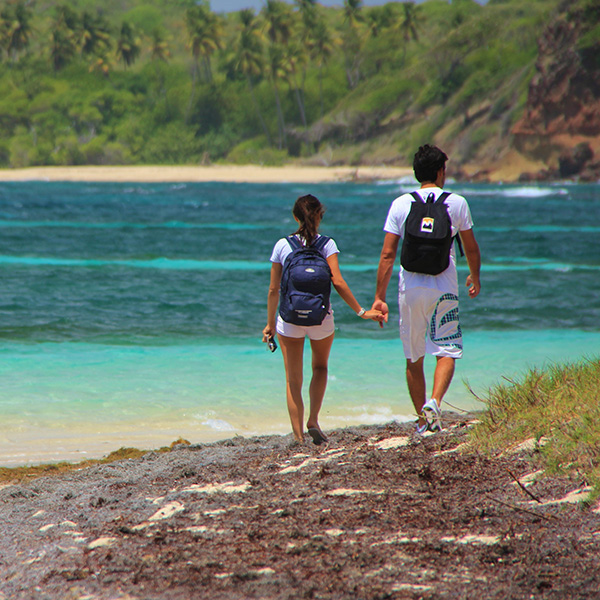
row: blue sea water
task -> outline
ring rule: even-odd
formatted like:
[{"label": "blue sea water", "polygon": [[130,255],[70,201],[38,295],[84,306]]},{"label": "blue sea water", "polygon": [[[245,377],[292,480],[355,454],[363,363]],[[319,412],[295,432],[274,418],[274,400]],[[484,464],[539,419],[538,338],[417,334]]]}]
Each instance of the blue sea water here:
[{"label": "blue sea water", "polygon": [[[0,377],[0,466],[101,456],[121,446],[154,447],[166,445],[181,436],[197,443],[233,436],[289,432],[281,354],[267,352],[260,336],[265,322],[270,253],[276,239],[295,230],[290,208],[298,194],[315,193],[328,207],[321,229],[339,243],[341,270],[361,304],[371,305],[386,213],[393,198],[415,186],[410,182],[310,184],[147,184],[18,182],[0,184]],[[464,383],[468,383],[480,396],[504,377],[517,377],[528,369],[600,354],[600,185],[559,184],[534,186],[454,184],[447,187],[468,197],[483,257],[482,292],[477,299],[460,298],[465,350],[447,399],[454,408],[469,410],[481,407]],[[334,294],[337,331],[330,364],[330,378],[322,416],[323,428],[414,418],[404,379],[404,360],[396,326],[395,278],[388,292],[393,315],[385,329],[361,320]],[[465,259],[459,265],[460,280],[467,278]],[[430,376],[434,361],[425,363]]]}]

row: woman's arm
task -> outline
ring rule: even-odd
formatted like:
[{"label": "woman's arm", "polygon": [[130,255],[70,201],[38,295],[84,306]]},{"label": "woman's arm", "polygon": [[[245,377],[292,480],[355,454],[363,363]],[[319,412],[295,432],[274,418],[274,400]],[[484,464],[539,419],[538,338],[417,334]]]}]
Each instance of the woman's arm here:
[{"label": "woman's arm", "polygon": [[[362,307],[356,299],[342,275],[339,267],[338,254],[336,253],[329,256],[327,259],[332,275],[332,284],[340,296],[348,305],[353,310],[358,314],[362,309]],[[377,317],[381,317],[381,312],[377,310],[367,310],[360,316],[365,319],[377,319]]]},{"label": "woman's arm", "polygon": [[271,263],[270,281],[267,302],[267,324],[263,331],[263,342],[267,342],[269,337],[274,337],[276,332],[276,319],[279,300],[279,293],[282,270],[282,265],[279,263]]}]

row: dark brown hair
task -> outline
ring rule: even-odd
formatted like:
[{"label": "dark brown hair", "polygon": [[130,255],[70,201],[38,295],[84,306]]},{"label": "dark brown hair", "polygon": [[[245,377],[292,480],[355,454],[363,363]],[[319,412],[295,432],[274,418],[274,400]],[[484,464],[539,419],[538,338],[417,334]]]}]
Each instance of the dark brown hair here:
[{"label": "dark brown hair", "polygon": [[299,197],[296,201],[293,208],[293,215],[299,220],[299,228],[295,233],[304,238],[307,246],[312,244],[317,236],[319,223],[325,212],[325,206],[314,196],[309,194]]},{"label": "dark brown hair", "polygon": [[420,183],[427,182],[436,182],[437,174],[440,169],[445,167],[445,164],[448,159],[447,155],[437,147],[426,144],[420,147],[414,157],[413,166],[415,177]]}]

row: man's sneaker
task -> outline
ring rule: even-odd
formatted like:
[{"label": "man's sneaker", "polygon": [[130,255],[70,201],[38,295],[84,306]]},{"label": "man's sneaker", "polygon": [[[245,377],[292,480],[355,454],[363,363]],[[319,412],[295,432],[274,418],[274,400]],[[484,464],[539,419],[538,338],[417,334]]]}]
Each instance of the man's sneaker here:
[{"label": "man's sneaker", "polygon": [[436,400],[432,398],[423,406],[422,410],[423,416],[426,420],[427,424],[427,429],[433,432],[442,430],[441,411]]}]

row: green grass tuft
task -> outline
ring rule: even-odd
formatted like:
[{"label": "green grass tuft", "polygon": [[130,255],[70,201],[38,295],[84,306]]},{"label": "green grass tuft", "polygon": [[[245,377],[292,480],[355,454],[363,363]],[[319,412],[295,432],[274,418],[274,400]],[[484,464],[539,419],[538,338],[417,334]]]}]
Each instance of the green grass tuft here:
[{"label": "green grass tuft", "polygon": [[492,388],[485,399],[486,409],[481,415],[480,422],[472,431],[470,441],[473,448],[485,453],[501,452],[526,440],[535,439],[538,458],[547,472],[558,474],[578,474],[590,485],[594,487],[594,498],[600,495],[600,359],[594,358],[567,365],[553,365],[544,370],[531,370],[520,382],[510,381]]}]

